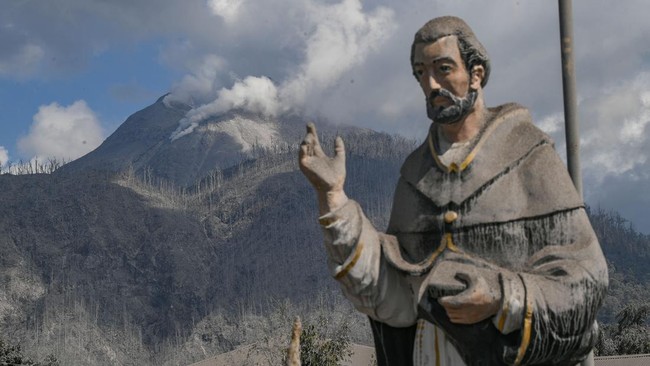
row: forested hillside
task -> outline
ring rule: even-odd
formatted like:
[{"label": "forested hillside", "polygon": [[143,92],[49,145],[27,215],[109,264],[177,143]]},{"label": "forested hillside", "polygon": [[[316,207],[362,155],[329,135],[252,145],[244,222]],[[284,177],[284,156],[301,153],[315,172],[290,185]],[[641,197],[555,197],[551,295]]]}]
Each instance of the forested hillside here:
[{"label": "forested hillside", "polygon": [[[0,216],[0,248],[3,252],[0,265],[4,290],[0,302],[2,333],[39,357],[53,352],[65,364],[111,364],[117,362],[128,364],[161,364],[160,355],[176,353],[203,320],[219,315],[231,319],[235,313],[242,318],[272,310],[274,301],[287,300],[299,307],[318,298],[328,307],[340,296],[326,269],[313,192],[297,169],[295,145],[256,150],[255,157],[224,170],[217,170],[193,186],[184,188],[154,176],[146,169],[138,173],[131,169],[118,174],[96,170],[15,176],[7,174],[0,176]],[[381,226],[390,207],[390,198],[401,160],[414,146],[412,141],[372,132],[360,132],[345,137],[351,146],[349,160],[349,192],[367,207],[368,214]],[[251,339],[250,335],[242,339],[220,339],[215,349],[227,350]]]},{"label": "forested hillside", "polygon": [[591,208],[590,213],[590,219],[598,237],[609,266],[610,284],[607,297],[599,318],[606,323],[615,323],[615,316],[628,305],[635,304],[650,303],[650,256],[650,237],[634,230],[629,223],[616,212]]}]

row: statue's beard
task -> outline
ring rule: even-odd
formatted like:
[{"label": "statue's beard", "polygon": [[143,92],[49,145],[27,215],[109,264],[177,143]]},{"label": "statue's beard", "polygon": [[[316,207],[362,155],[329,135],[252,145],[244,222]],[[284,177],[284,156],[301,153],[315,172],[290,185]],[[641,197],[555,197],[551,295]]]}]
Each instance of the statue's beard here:
[{"label": "statue's beard", "polygon": [[[434,122],[442,124],[452,124],[459,121],[464,117],[472,110],[478,94],[476,90],[470,88],[466,96],[464,97],[458,97],[446,89],[442,88],[433,91],[427,100],[427,116]],[[432,102],[437,96],[442,96],[447,98],[452,101],[452,105],[446,107],[442,106],[435,107]]]}]

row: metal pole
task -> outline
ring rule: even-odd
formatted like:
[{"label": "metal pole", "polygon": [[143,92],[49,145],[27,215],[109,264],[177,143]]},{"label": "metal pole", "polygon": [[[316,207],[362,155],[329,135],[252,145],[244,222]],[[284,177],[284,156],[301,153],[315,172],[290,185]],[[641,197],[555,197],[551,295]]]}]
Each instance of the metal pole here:
[{"label": "metal pole", "polygon": [[[582,181],[579,158],[579,132],[577,106],[575,72],[573,49],[573,23],[572,0],[559,0],[559,6],[560,30],[561,42],[562,70],[565,125],[565,130],[567,150],[567,160],[568,170],[578,193],[582,199]],[[593,350],[580,365],[583,366],[594,366],[594,361]]]},{"label": "metal pole", "polygon": [[582,182],[579,158],[579,134],[576,97],[576,86],[574,66],[573,43],[572,0],[559,0],[560,35],[561,39],[562,71],[564,103],[565,128],[568,170],[578,193],[582,199]]}]

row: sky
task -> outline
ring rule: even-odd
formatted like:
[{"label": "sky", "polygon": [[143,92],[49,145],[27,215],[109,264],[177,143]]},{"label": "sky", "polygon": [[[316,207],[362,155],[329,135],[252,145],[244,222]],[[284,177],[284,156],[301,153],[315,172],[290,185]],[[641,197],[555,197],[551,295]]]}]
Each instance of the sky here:
[{"label": "sky", "polygon": [[[558,11],[557,1],[541,0],[436,0],[56,0],[0,0],[0,161],[0,165],[53,158],[71,160],[92,151],[130,115],[169,93],[165,102],[183,101],[192,107],[170,139],[190,134],[201,120],[238,106],[270,116],[296,109],[308,117],[326,118],[334,123],[364,127],[423,140],[428,127],[423,96],[410,70],[409,55],[413,35],[429,18],[454,14],[466,20],[490,54],[492,72],[484,93],[489,107],[515,101],[529,108],[536,124],[555,139],[557,150],[565,156]],[[643,1],[574,0],[574,42],[581,142],[581,158],[585,199],[591,207],[617,211],[641,232],[650,233],[650,51],[650,3]]]}]

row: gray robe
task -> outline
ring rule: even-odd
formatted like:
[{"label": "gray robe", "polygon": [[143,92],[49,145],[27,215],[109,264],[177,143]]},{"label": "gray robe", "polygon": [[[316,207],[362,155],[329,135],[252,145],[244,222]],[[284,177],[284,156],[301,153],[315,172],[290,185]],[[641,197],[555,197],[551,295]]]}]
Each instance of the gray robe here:
[{"label": "gray robe", "polygon": [[[433,152],[431,139],[414,151],[405,161],[395,193],[393,209],[387,235],[380,235],[382,254],[388,264],[406,276],[424,277],[428,287],[418,306],[419,315],[444,329],[468,365],[531,364],[575,365],[583,359],[597,342],[598,328],[595,319],[607,287],[607,269],[599,244],[587,217],[582,201],[576,192],[564,165],[556,153],[549,137],[533,125],[527,110],[515,103],[489,109],[489,118],[464,163],[450,167],[444,166]],[[436,299],[441,296],[455,294],[463,290],[466,284],[456,276],[455,267],[471,267],[477,273],[496,279],[504,297],[504,306],[521,304],[520,324],[512,329],[498,329],[494,321],[486,320],[474,325],[460,325],[451,323]],[[372,320],[380,365],[407,364],[412,347],[412,332]]]}]

